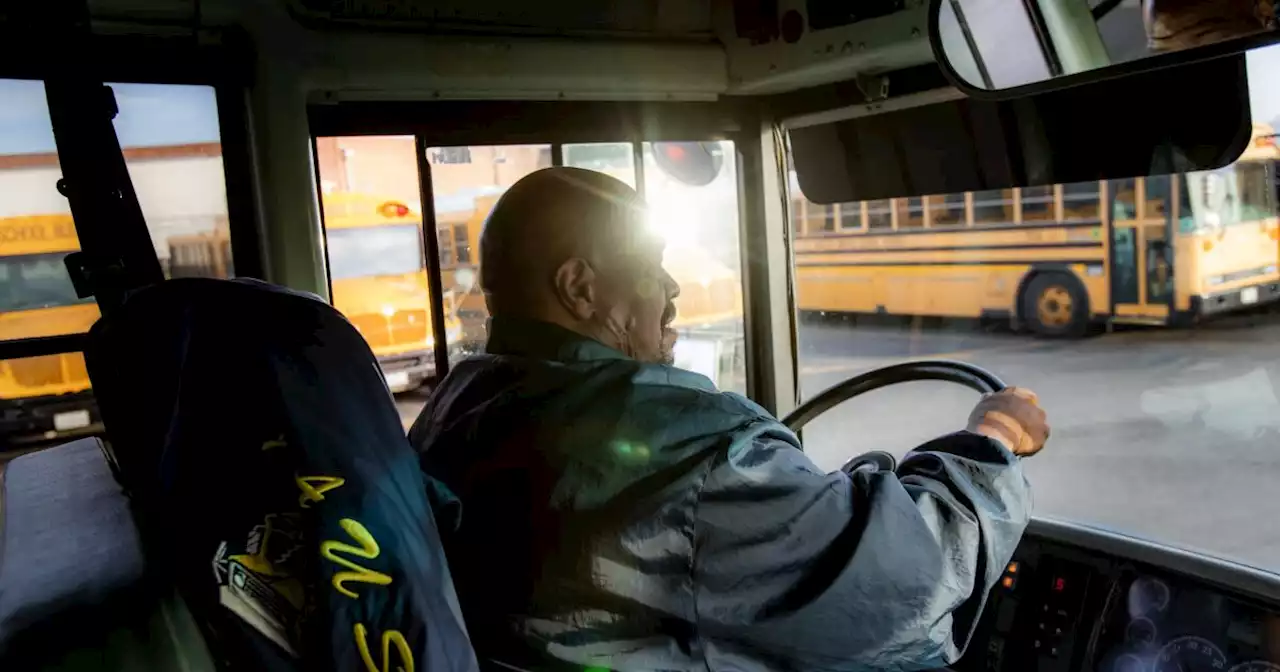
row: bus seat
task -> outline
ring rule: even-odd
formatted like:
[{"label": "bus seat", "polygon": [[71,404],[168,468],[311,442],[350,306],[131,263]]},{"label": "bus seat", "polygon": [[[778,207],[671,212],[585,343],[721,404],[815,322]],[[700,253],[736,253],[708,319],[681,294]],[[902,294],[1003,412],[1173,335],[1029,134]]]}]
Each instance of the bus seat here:
[{"label": "bus seat", "polygon": [[412,669],[471,672],[477,664],[461,618],[434,516],[447,492],[427,486],[375,357],[354,327],[330,305],[313,296],[254,281],[182,278],[140,289],[91,328],[85,349],[86,362],[112,449],[116,474],[133,502],[147,561],[176,585],[215,655],[237,669],[355,669],[369,650],[413,655]]},{"label": "bus seat", "polygon": [[0,670],[65,669],[90,670],[212,669],[208,654],[180,599],[148,580],[142,546],[127,497],[114,478],[99,438],[87,438],[17,457],[0,470]]}]

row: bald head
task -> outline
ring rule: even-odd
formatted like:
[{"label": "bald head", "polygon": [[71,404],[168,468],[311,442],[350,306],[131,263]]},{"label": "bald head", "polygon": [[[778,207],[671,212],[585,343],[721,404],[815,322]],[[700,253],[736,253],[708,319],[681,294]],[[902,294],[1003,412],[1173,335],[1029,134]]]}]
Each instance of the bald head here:
[{"label": "bald head", "polygon": [[[631,353],[635,329],[654,328],[661,340],[663,315],[678,290],[661,268],[662,243],[646,226],[644,204],[632,187],[604,173],[576,168],[560,167],[539,170],[521,179],[503,194],[486,220],[480,241],[480,280],[491,315],[525,317],[559,324]],[[645,325],[645,303],[657,304],[659,313],[653,325]]]}]

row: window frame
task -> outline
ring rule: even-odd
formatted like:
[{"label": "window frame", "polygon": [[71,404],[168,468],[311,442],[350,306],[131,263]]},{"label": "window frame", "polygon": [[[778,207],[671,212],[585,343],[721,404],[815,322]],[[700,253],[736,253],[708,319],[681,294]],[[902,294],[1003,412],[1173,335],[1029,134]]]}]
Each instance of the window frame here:
[{"label": "window frame", "polygon": [[[225,185],[230,243],[237,277],[265,279],[265,261],[260,239],[257,199],[257,186],[249,124],[248,88],[252,78],[252,58],[249,48],[223,35],[220,42],[197,45],[192,42],[151,37],[94,35],[90,42],[96,69],[103,82],[210,86],[214,90]],[[83,352],[88,333],[78,333],[41,337],[0,340],[0,361],[39,356]],[[0,60],[0,78],[43,81],[56,74],[48,61],[14,57]],[[25,46],[21,41],[0,50],[14,55]]]},{"label": "window frame", "polygon": [[[776,129],[758,109],[731,101],[703,102],[639,101],[356,101],[307,106],[308,122],[313,142],[316,137],[363,135],[411,135],[415,137],[421,192],[422,213],[433,324],[443,324],[443,280],[439,255],[430,165],[425,152],[428,147],[454,146],[551,144],[553,165],[562,164],[565,144],[632,143],[638,189],[644,186],[643,142],[733,141],[736,155],[724,157],[737,163],[744,332],[748,396],[773,412],[784,412],[795,406],[794,310],[786,314],[788,336],[785,340],[776,310],[789,308],[789,301],[775,306],[776,265],[761,262],[773,254],[774,240],[766,232],[771,226],[787,205],[782,197],[771,203],[763,192],[786,193],[785,183],[772,183],[770,175],[755,173],[758,165],[767,174],[775,160],[763,149],[774,144]],[[447,339],[438,339],[435,345],[436,369],[443,375],[449,370]],[[790,293],[790,275],[785,278]]]}]

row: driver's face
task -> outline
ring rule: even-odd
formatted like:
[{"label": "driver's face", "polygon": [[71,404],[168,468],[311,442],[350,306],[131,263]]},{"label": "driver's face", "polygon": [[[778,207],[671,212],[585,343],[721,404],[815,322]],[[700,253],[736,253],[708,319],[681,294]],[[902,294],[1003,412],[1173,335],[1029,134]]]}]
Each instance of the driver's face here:
[{"label": "driver's face", "polygon": [[608,324],[604,325],[617,339],[622,350],[635,359],[646,362],[673,364],[676,333],[671,324],[676,316],[674,300],[679,294],[679,286],[662,266],[663,244],[660,238],[647,229],[639,217],[627,227],[618,247],[597,270],[601,275],[600,292]]}]

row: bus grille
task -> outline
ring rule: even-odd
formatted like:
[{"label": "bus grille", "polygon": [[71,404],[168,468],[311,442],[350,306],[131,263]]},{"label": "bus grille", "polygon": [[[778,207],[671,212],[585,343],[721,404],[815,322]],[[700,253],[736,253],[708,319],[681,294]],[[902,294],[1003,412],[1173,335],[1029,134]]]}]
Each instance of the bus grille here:
[{"label": "bus grille", "polygon": [[63,355],[52,355],[10,360],[7,364],[15,382],[23,387],[37,387],[70,383],[84,383],[89,380],[83,357],[80,353],[68,353]]},{"label": "bus grille", "polygon": [[352,316],[350,320],[372,348],[396,345],[405,345],[420,344],[424,346],[430,332],[428,312],[424,310],[397,311],[389,319],[382,315],[369,313]]},{"label": "bus grille", "polygon": [[361,334],[371,348],[385,347],[390,344],[390,336],[386,319],[380,314],[361,314],[352,316],[349,319]]}]

